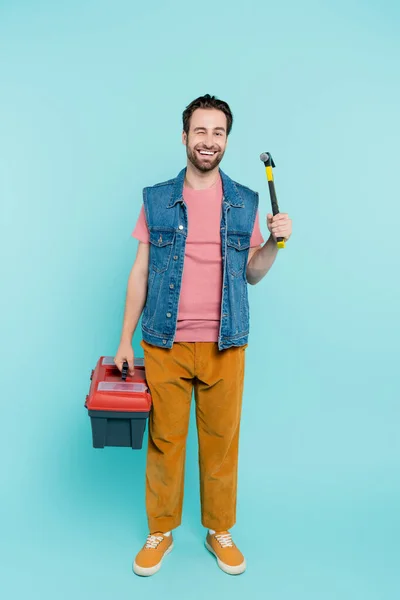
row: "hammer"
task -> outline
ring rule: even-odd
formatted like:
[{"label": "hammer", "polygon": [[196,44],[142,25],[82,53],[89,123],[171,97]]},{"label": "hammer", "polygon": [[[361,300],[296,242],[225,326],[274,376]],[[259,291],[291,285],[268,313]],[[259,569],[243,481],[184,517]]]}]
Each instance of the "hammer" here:
[{"label": "hammer", "polygon": [[[260,155],[260,159],[264,164],[266,168],[266,174],[268,182],[272,208],[273,216],[279,214],[279,210],[275,188],[273,174],[273,167],[275,167],[275,164],[270,153],[265,152]],[[285,248],[285,242],[283,237],[277,237],[277,244],[278,248]]]}]

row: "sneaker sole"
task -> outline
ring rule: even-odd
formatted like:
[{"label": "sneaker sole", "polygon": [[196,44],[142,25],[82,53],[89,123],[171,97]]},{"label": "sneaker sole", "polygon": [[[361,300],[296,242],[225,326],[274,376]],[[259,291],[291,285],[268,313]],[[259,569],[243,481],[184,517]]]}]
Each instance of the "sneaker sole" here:
[{"label": "sneaker sole", "polygon": [[228,565],[220,560],[213,548],[208,544],[207,540],[205,540],[205,546],[209,552],[213,554],[217,558],[217,563],[221,570],[228,574],[232,575],[236,575],[240,574],[244,572],[246,568],[246,561],[244,560],[240,565],[236,566],[232,566]]},{"label": "sneaker sole", "polygon": [[174,543],[172,542],[168,549],[165,552],[162,558],[159,563],[158,563],[153,567],[144,568],[146,567],[140,567],[134,560],[133,566],[133,570],[135,574],[142,576],[150,576],[154,574],[160,570],[163,561],[165,557],[166,556],[172,551]]}]

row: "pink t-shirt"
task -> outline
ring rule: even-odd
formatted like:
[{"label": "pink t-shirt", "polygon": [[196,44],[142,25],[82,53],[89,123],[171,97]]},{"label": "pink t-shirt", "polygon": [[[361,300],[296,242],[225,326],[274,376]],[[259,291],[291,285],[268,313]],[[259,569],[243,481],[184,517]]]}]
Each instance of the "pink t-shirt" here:
[{"label": "pink t-shirt", "polygon": [[[174,342],[218,342],[221,305],[222,283],[223,276],[220,231],[221,214],[223,190],[221,176],[212,187],[202,190],[197,190],[184,186],[183,191],[183,196],[188,212],[188,230],[178,313],[177,329]],[[144,243],[149,243],[149,236],[143,204],[132,236]],[[259,216],[258,210],[250,242],[252,248],[265,242],[260,230]]]}]

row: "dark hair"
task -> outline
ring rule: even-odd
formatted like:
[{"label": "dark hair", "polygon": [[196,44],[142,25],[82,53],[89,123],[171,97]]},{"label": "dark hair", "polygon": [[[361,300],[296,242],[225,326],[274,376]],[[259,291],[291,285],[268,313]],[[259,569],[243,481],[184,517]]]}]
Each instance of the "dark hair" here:
[{"label": "dark hair", "polygon": [[226,116],[227,120],[227,137],[232,129],[233,116],[229,106],[226,102],[219,100],[214,96],[206,95],[198,97],[189,104],[184,111],[182,117],[183,125],[183,129],[187,135],[189,132],[191,116],[196,109],[201,108],[221,110]]}]

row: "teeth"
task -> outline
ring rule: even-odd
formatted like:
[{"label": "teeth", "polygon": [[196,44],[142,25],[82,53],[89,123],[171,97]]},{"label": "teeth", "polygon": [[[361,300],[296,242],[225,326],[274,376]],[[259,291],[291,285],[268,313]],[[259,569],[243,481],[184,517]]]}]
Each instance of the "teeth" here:
[{"label": "teeth", "polygon": [[200,154],[202,154],[213,155],[214,153],[215,152],[201,151],[200,150]]}]

